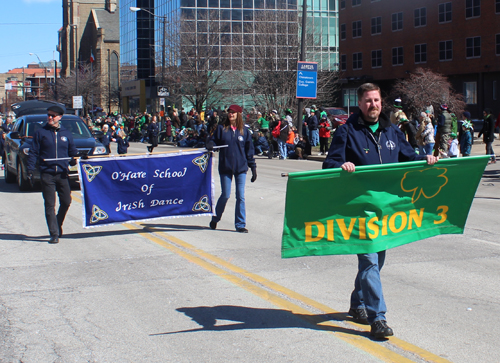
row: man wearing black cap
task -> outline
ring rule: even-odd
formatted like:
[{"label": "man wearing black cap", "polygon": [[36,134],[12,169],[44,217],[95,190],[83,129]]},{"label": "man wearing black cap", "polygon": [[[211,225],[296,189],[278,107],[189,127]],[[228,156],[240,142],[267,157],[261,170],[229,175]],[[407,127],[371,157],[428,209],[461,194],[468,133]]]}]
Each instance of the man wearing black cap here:
[{"label": "man wearing black cap", "polygon": [[[49,243],[58,243],[60,235],[62,237],[62,225],[71,202],[71,191],[69,183],[68,173],[69,157],[73,157],[78,155],[78,151],[75,146],[71,132],[60,125],[60,120],[65,112],[64,108],[58,105],[54,105],[47,109],[47,123],[42,127],[37,130],[34,136],[32,145],[30,149],[27,163],[28,175],[31,179],[37,161],[38,159],[41,179],[42,193],[44,200],[46,220],[50,234],[50,238]],[[57,192],[59,199],[59,209],[57,215],[55,213],[55,193]]]}]

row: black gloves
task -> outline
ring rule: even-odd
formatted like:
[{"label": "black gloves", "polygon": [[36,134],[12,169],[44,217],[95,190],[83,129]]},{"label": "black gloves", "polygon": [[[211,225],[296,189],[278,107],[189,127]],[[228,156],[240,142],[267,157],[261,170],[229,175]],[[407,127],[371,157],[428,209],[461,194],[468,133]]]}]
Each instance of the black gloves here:
[{"label": "black gloves", "polygon": [[78,163],[77,162],[75,158],[71,158],[70,162],[69,160],[69,164],[70,166],[74,166]]},{"label": "black gloves", "polygon": [[213,140],[208,140],[206,143],[206,147],[207,151],[213,151],[214,145],[214,144]]},{"label": "black gloves", "polygon": [[88,160],[89,158],[87,154],[83,154],[82,156],[81,154],[81,159],[84,160]]},{"label": "black gloves", "polygon": [[251,181],[252,183],[256,181],[257,177],[257,174],[256,167],[253,167],[251,170],[252,174]]}]

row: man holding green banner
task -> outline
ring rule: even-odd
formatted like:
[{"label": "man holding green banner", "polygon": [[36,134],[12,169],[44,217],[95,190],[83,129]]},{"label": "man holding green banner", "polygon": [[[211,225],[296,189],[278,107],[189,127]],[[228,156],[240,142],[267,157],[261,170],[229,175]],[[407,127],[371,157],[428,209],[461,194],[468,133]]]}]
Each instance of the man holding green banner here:
[{"label": "man holding green banner", "polygon": [[[339,128],[335,134],[327,157],[323,164],[323,169],[334,168],[340,168],[351,173],[355,171],[357,166],[376,164],[396,163],[402,161],[427,160],[427,164],[434,165],[439,159],[431,155],[418,155],[406,140],[404,135],[397,127],[393,125],[388,117],[381,113],[382,107],[381,89],[376,85],[367,82],[358,88],[357,93],[360,113],[352,115],[345,124]],[[358,322],[371,325],[371,335],[377,338],[383,338],[393,335],[393,331],[387,324],[385,316],[386,310],[380,275],[385,259],[385,250],[372,253],[358,254],[358,271],[355,281],[355,287],[352,293],[349,314]]]}]

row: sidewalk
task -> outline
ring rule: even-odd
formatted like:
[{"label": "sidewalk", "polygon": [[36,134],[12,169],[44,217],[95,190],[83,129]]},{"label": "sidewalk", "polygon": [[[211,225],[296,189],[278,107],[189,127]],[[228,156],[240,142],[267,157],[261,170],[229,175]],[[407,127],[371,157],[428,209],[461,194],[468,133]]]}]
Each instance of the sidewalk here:
[{"label": "sidewalk", "polygon": [[[481,155],[485,155],[485,145],[482,141],[483,138],[479,139],[475,136],[471,151],[471,156]],[[497,164],[492,164],[488,165],[488,169],[498,164],[500,170],[500,134],[495,134],[495,140],[493,143],[493,149],[496,155],[499,160]],[[313,155],[308,156],[307,160],[310,160],[323,162],[327,155],[316,155],[319,153],[319,147],[315,147],[314,146],[313,150]],[[314,149],[318,148],[318,151],[314,150]]]}]

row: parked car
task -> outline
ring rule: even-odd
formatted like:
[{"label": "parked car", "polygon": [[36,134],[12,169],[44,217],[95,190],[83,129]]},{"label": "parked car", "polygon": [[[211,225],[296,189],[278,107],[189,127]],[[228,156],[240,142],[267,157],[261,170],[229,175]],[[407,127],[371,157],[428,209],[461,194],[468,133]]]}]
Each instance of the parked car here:
[{"label": "parked car", "polygon": [[348,119],[349,115],[343,108],[335,107],[326,107],[323,109],[327,112],[331,125],[332,123],[332,128],[335,129],[339,126],[346,123],[347,119]]},{"label": "parked car", "polygon": [[[3,159],[5,163],[5,179],[7,183],[13,183],[17,181],[20,190],[30,190],[34,184],[40,182],[40,175],[37,167],[33,174],[31,182],[27,177],[27,160],[35,132],[47,122],[47,102],[42,106],[32,102],[43,102],[41,101],[25,101],[32,103],[33,107],[32,109],[24,107],[13,108],[14,112],[21,110],[14,124],[12,131],[6,135],[5,140]],[[107,149],[95,138],[103,135],[93,135],[90,131],[85,123],[76,115],[64,115],[60,121],[61,125],[72,132],[75,144],[81,155],[103,155],[107,154]],[[70,182],[78,182],[78,175],[77,166],[72,166],[69,171]],[[31,112],[37,112],[37,114],[31,114]]]}]

